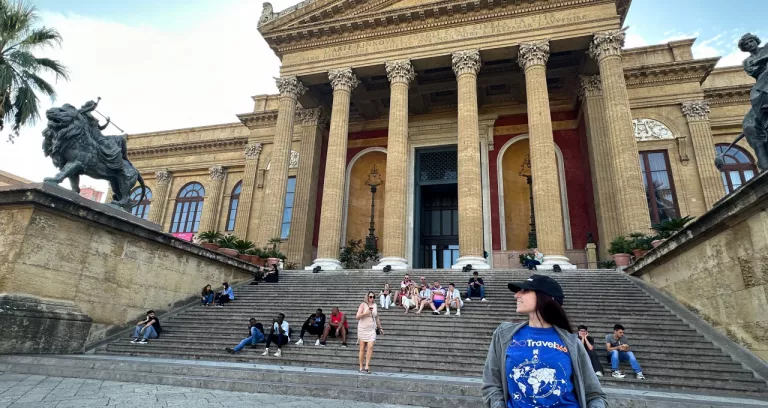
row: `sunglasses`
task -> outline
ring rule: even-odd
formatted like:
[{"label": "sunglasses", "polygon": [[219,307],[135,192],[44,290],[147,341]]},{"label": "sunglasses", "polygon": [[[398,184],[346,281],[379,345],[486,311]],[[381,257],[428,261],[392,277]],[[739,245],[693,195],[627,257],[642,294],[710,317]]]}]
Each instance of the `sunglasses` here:
[{"label": "sunglasses", "polygon": [[369,299],[373,299],[375,297],[373,296],[368,296]]}]

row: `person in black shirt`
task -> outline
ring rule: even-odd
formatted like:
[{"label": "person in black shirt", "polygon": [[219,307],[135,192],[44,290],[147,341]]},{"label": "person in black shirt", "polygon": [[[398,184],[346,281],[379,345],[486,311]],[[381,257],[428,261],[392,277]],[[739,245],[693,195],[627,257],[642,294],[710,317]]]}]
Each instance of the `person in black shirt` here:
[{"label": "person in black shirt", "polygon": [[241,341],[238,345],[233,348],[228,347],[224,349],[231,354],[234,354],[238,352],[248,344],[250,344],[254,347],[258,343],[266,341],[265,340],[263,324],[257,322],[256,318],[251,318],[249,322],[249,336]]},{"label": "person in black shirt", "polygon": [[603,377],[603,368],[600,362],[594,347],[594,341],[592,337],[588,334],[587,326],[583,325],[578,325],[578,334],[579,340],[582,344],[586,350],[591,362],[592,367],[598,377]]},{"label": "person in black shirt", "polygon": [[273,264],[271,270],[266,270],[264,275],[263,277],[263,281],[269,283],[278,283],[279,277],[279,270],[277,264]]},{"label": "person in black shirt", "polygon": [[467,287],[466,295],[465,300],[470,301],[472,297],[480,297],[482,301],[486,301],[485,297],[484,280],[478,276],[478,271],[473,271],[473,277],[469,279]]},{"label": "person in black shirt", "polygon": [[300,338],[295,345],[303,345],[303,337],[306,331],[307,332],[318,337],[317,338],[315,345],[318,346],[322,343],[320,339],[323,333],[325,326],[326,316],[323,314],[322,309],[318,308],[315,313],[309,316],[302,326],[300,334]]},{"label": "person in black shirt", "polygon": [[159,319],[155,314],[154,310],[149,310],[146,314],[146,318],[138,323],[134,331],[134,338],[130,343],[147,344],[148,340],[158,338],[162,330]]}]

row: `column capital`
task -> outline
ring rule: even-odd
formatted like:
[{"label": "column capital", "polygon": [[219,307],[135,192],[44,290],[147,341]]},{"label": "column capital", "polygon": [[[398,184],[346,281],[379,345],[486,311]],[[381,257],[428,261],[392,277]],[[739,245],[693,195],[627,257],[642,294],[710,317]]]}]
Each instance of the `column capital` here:
[{"label": "column capital", "polygon": [[601,79],[599,75],[594,75],[590,76],[579,76],[580,83],[579,85],[578,96],[582,101],[588,97],[598,96],[602,95],[602,84]]},{"label": "column capital", "polygon": [[254,144],[250,144],[245,147],[244,152],[245,157],[249,160],[253,160],[258,158],[263,148],[262,144],[260,143],[256,143]]},{"label": "column capital", "polygon": [[625,43],[626,32],[627,28],[626,27],[621,29],[595,33],[593,39],[590,44],[588,51],[589,56],[599,61],[604,58],[611,56],[621,56],[621,50]]},{"label": "column capital", "polygon": [[333,90],[345,90],[351,92],[354,88],[358,86],[360,82],[350,68],[341,68],[339,69],[333,69],[329,70],[328,75]]},{"label": "column capital", "polygon": [[165,169],[164,170],[160,170],[156,171],[155,176],[158,184],[169,184],[172,178],[172,174],[169,170]]},{"label": "column capital", "polygon": [[465,50],[452,53],[452,67],[457,77],[462,74],[469,73],[477,75],[481,66],[481,62],[479,50],[475,49],[473,50]]},{"label": "column capital", "polygon": [[275,78],[276,84],[281,96],[286,96],[295,99],[302,95],[306,92],[307,88],[300,82],[296,76],[290,75],[292,76],[288,76],[277,78]]},{"label": "column capital", "polygon": [[413,79],[414,81],[416,75],[412,65],[410,59],[405,59],[407,60],[391,61],[385,62],[385,69],[389,80],[391,84],[398,83],[405,83],[407,86]]},{"label": "column capital", "polygon": [[550,54],[549,39],[544,40],[521,43],[519,47],[518,62],[521,68],[525,70],[533,66],[540,65],[545,66],[548,60]]},{"label": "column capital", "polygon": [[211,180],[216,181],[221,181],[223,180],[226,173],[226,171],[224,167],[220,165],[216,165],[209,168],[209,174],[211,178]]},{"label": "column capital", "polygon": [[685,116],[688,121],[700,121],[709,120],[708,116],[710,112],[710,108],[708,102],[701,100],[696,100],[692,101],[688,101],[682,102],[681,107],[681,111]]},{"label": "column capital", "polygon": [[322,109],[318,107],[319,108],[304,109],[300,109],[298,112],[299,118],[304,125],[309,125],[324,126],[328,121],[328,117]]}]

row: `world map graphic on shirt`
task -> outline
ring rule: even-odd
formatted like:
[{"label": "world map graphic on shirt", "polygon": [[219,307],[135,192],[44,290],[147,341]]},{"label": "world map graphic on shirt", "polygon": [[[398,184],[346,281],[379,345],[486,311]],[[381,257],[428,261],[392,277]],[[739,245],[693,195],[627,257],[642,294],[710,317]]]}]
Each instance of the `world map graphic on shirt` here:
[{"label": "world map graphic on shirt", "polygon": [[557,379],[557,371],[542,364],[538,357],[539,349],[533,349],[533,357],[530,361],[526,360],[516,367],[513,367],[511,375],[518,387],[519,392],[512,395],[519,401],[523,396],[527,396],[536,399],[546,398],[552,395],[559,396],[562,394],[561,385],[565,385],[566,381]]}]

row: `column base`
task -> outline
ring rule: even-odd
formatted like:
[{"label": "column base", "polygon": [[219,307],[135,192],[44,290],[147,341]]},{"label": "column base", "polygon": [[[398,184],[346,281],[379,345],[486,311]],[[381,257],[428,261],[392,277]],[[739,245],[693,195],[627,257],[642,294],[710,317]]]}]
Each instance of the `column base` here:
[{"label": "column base", "polygon": [[455,264],[451,266],[451,269],[463,269],[467,265],[471,265],[473,270],[478,269],[490,269],[490,266],[485,258],[478,256],[464,256],[458,258]]},{"label": "column base", "polygon": [[577,269],[576,265],[571,264],[568,258],[564,256],[560,255],[545,255],[542,264],[536,266],[536,270],[553,270],[554,265],[558,265],[563,270],[573,270]]},{"label": "column base", "polygon": [[316,258],[313,264],[304,268],[306,270],[312,270],[317,266],[321,267],[321,269],[325,271],[332,270],[342,270],[344,269],[340,262],[336,259],[328,258]]},{"label": "column base", "polygon": [[410,268],[406,259],[398,257],[383,257],[379,262],[379,264],[373,266],[372,269],[377,270],[383,270],[388,264],[391,268],[391,270],[406,270]]}]

